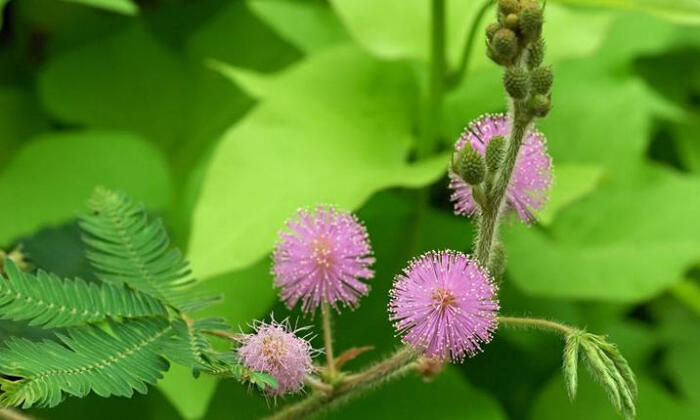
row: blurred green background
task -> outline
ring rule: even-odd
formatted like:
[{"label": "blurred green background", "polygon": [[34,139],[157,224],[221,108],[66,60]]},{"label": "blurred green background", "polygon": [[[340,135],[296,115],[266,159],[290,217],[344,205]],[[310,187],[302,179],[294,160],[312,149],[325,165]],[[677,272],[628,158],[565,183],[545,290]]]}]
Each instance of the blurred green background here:
[{"label": "blurred green background", "polygon": [[[376,349],[347,365],[356,369],[398,345],[386,315],[387,293],[394,275],[418,252],[439,248],[469,249],[473,231],[469,220],[452,215],[445,171],[451,145],[468,122],[484,113],[505,110],[499,69],[485,58],[482,35],[477,38],[466,76],[445,94],[435,150],[416,154],[427,114],[426,97],[430,31],[429,0],[140,0],[0,0],[0,249],[22,244],[35,265],[67,276],[91,277],[73,219],[96,184],[123,190],[164,218],[176,243],[186,251],[204,288],[225,294],[225,303],[208,311],[243,327],[273,310],[278,318],[290,313],[276,301],[269,272],[269,253],[282,223],[297,207],[327,201],[356,211],[368,227],[378,262],[372,291],[357,311],[346,311],[336,320],[337,348],[375,344]],[[510,263],[501,292],[502,313],[553,318],[608,335],[621,347],[639,377],[639,419],[700,419],[700,0],[549,0],[546,7],[547,62],[555,68],[554,109],[540,124],[556,167],[551,201],[534,227],[508,222],[503,229]],[[616,419],[603,391],[582,371],[578,400],[569,404],[560,375],[561,341],[543,333],[501,330],[481,355],[449,368],[427,386],[414,376],[369,394],[326,416],[333,419]],[[34,410],[38,418],[249,419],[268,413],[274,404],[235,383],[191,378],[188,372],[174,367],[157,389],[132,399],[70,399],[55,410]],[[450,68],[455,68],[481,0],[447,0],[446,54]],[[21,326],[4,323],[0,334],[41,334]],[[301,323],[316,322],[295,312]],[[492,8],[480,26],[493,19]]]}]

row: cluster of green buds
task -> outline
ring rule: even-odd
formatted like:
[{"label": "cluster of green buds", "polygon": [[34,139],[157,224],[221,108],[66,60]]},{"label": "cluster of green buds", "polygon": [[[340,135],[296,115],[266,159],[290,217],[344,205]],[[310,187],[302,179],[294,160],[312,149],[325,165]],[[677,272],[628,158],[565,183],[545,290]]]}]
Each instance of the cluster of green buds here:
[{"label": "cluster of green buds", "polygon": [[545,44],[541,37],[543,21],[543,10],[536,0],[498,0],[498,22],[490,24],[486,29],[487,41],[487,54],[493,61],[506,69],[503,80],[505,88],[509,96],[514,100],[522,101],[526,105],[530,114],[535,117],[544,117],[551,108],[551,88],[553,80],[553,74],[551,69],[542,65],[545,53]]},{"label": "cluster of green buds", "polygon": [[0,250],[0,273],[5,274],[4,268],[5,266],[5,260],[9,259],[22,271],[27,271],[30,267],[26,256],[19,247],[7,252],[1,249]]},{"label": "cluster of green buds", "polygon": [[[486,149],[483,155],[474,149],[470,142],[466,142],[464,147],[457,153],[453,156],[452,167],[452,171],[468,184],[472,186],[472,192],[475,200],[483,208],[486,204],[484,190],[489,191],[496,175],[501,165],[505,151],[506,139],[501,136],[496,136],[487,144]],[[486,184],[484,189],[481,185]]]}]

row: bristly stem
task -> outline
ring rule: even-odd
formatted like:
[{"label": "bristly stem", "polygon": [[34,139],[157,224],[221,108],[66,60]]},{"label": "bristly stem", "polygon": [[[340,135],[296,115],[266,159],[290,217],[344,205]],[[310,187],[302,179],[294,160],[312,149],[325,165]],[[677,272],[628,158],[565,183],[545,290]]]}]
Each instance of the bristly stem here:
[{"label": "bristly stem", "polygon": [[560,323],[544,319],[521,317],[498,316],[499,324],[508,326],[517,327],[538,329],[545,330],[561,334],[565,336],[574,333],[580,330],[573,327]]},{"label": "bristly stem", "polygon": [[496,235],[497,225],[503,205],[506,191],[509,183],[517,160],[518,154],[528,127],[532,121],[532,117],[522,102],[515,100],[513,104],[511,119],[511,129],[508,144],[501,168],[492,189],[488,193],[486,206],[482,209],[476,246],[476,258],[484,267],[488,266],[489,259]]},{"label": "bristly stem", "polygon": [[323,302],[321,306],[323,334],[327,364],[327,376],[331,381],[335,378],[336,374],[335,360],[333,350],[332,340],[331,313],[329,304],[327,302]]},{"label": "bristly stem", "polygon": [[[317,390],[303,400],[283,408],[278,412],[269,417],[268,420],[287,420],[300,419],[327,409],[338,403],[350,398],[369,388],[380,384],[385,381],[393,379],[414,368],[414,362],[418,355],[414,350],[406,346],[401,348],[391,356],[378,364],[358,373],[344,377],[334,386],[329,388],[323,387],[313,387]],[[501,325],[514,327],[538,329],[557,333],[565,336],[581,331],[573,327],[545,319],[499,316],[498,320]]]},{"label": "bristly stem", "polygon": [[468,33],[458,68],[455,71],[450,78],[450,86],[456,86],[460,83],[467,71],[470,61],[474,44],[476,40],[478,31],[481,25],[481,22],[491,6],[494,2],[494,0],[485,0],[472,20],[470,29]]},{"label": "bristly stem", "polygon": [[341,402],[359,394],[363,391],[382,382],[393,379],[413,368],[412,363],[418,355],[413,350],[407,347],[403,347],[379,364],[375,365],[360,373],[348,376],[328,392],[314,392],[302,401],[289,405],[267,419],[270,420],[288,420],[301,419],[329,408]]}]

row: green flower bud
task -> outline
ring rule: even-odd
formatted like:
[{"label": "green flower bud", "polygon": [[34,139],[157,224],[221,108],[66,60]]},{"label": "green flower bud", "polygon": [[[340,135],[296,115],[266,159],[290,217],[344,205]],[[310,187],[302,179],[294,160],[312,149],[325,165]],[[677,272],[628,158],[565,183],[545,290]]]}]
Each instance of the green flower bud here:
[{"label": "green flower bud", "polygon": [[527,64],[530,69],[536,68],[541,65],[544,59],[545,51],[545,45],[544,40],[541,38],[531,44],[528,50]]},{"label": "green flower bud", "polygon": [[504,15],[508,15],[510,14],[517,13],[520,7],[519,0],[498,0],[498,11]]},{"label": "green flower bud", "polygon": [[529,41],[533,41],[539,38],[541,34],[543,21],[543,16],[542,11],[536,1],[532,1],[523,7],[520,13],[519,24],[521,34]]},{"label": "green flower bud", "polygon": [[551,101],[548,95],[541,94],[537,94],[532,96],[528,104],[531,113],[535,116],[539,117],[543,117],[547,115],[551,108]]},{"label": "green flower bud", "polygon": [[503,79],[504,85],[506,90],[511,97],[515,99],[523,99],[528,95],[529,81],[528,72],[520,67],[512,67],[514,68],[509,68],[505,71]]},{"label": "green flower bud", "polygon": [[471,143],[467,142],[461,151],[456,155],[456,159],[453,163],[453,171],[469,185],[478,185],[483,181],[485,174],[485,165],[483,157],[478,152],[472,148]]},{"label": "green flower bud", "polygon": [[515,14],[510,14],[505,17],[504,21],[504,25],[508,28],[512,30],[516,30],[518,27],[519,17]]},{"label": "green flower bud", "polygon": [[495,34],[501,27],[498,23],[492,23],[487,26],[486,31],[486,36],[488,41],[492,40]]},{"label": "green flower bud", "polygon": [[505,147],[505,138],[501,136],[496,136],[491,139],[486,148],[485,153],[485,162],[487,170],[491,173],[495,173],[500,167],[503,158]]},{"label": "green flower bud", "polygon": [[490,45],[493,55],[494,60],[499,64],[506,64],[512,62],[518,53],[518,41],[516,35],[512,30],[505,28],[500,28],[494,35]]},{"label": "green flower bud", "polygon": [[530,76],[530,81],[532,89],[535,93],[544,94],[548,93],[550,91],[553,81],[553,73],[550,67],[537,67],[531,71]]}]

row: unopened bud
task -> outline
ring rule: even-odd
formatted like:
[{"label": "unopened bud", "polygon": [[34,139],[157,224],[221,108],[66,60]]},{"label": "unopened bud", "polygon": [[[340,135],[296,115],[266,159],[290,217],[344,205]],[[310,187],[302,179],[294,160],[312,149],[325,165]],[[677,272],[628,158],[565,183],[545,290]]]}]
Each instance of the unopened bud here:
[{"label": "unopened bud", "polygon": [[495,173],[500,167],[503,158],[505,146],[505,138],[501,136],[496,136],[491,139],[486,148],[485,153],[485,161],[486,167],[489,173]]},{"label": "unopened bud", "polygon": [[510,14],[517,13],[520,7],[519,0],[498,0],[498,11],[504,15],[508,15]]},{"label": "unopened bud", "polygon": [[519,67],[512,67],[514,68],[509,68],[505,71],[503,79],[504,85],[506,90],[511,97],[515,99],[522,99],[527,96],[529,85],[529,79],[527,71]]},{"label": "unopened bud", "polygon": [[541,94],[537,94],[532,96],[529,102],[529,108],[531,113],[535,116],[539,117],[543,117],[547,115],[551,108],[551,101],[548,95]]},{"label": "unopened bud", "polygon": [[488,41],[492,40],[495,34],[501,27],[498,23],[492,23],[487,26],[486,31],[486,36]]},{"label": "unopened bud", "polygon": [[504,20],[504,25],[508,28],[512,30],[516,30],[518,27],[519,18],[516,14],[510,13],[512,14],[507,15]]},{"label": "unopened bud", "polygon": [[494,59],[498,64],[506,64],[511,63],[518,53],[518,41],[515,34],[512,30],[505,28],[500,28],[494,35],[491,41],[490,45],[493,53]]},{"label": "unopened bud", "polygon": [[530,74],[530,80],[532,89],[535,93],[544,94],[548,93],[550,91],[553,81],[553,73],[550,67],[536,67]]},{"label": "unopened bud", "polygon": [[544,40],[541,38],[531,44],[528,50],[527,65],[531,69],[535,68],[541,65],[544,59],[545,53],[545,45]]},{"label": "unopened bud", "polygon": [[543,16],[542,11],[536,1],[531,1],[523,7],[520,13],[519,20],[519,26],[521,34],[529,41],[533,41],[539,38],[541,34],[543,21]]},{"label": "unopened bud", "polygon": [[483,181],[485,174],[485,163],[483,157],[475,150],[473,148],[468,140],[464,147],[456,155],[456,159],[453,163],[453,171],[469,185],[478,185]]}]

